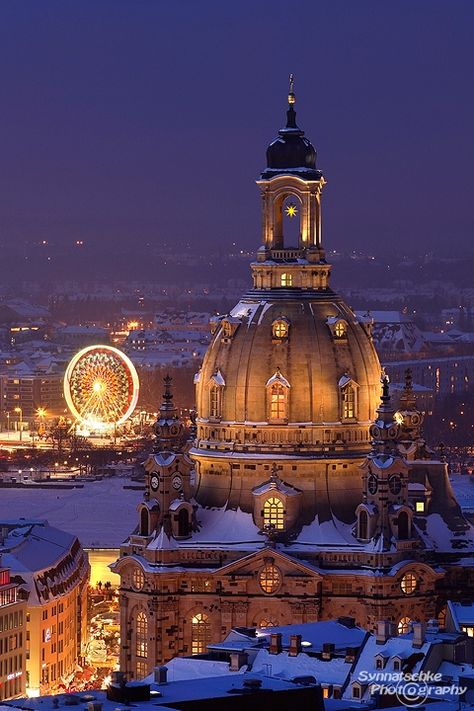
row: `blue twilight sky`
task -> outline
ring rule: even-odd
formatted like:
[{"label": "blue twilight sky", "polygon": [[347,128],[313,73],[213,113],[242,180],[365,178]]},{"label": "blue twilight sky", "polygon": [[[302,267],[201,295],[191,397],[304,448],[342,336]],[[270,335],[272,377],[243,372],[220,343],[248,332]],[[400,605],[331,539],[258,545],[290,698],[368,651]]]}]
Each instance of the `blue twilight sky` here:
[{"label": "blue twilight sky", "polygon": [[204,249],[238,242],[244,249],[259,243],[260,202],[254,180],[265,165],[265,148],[284,122],[288,72],[295,72],[298,121],[318,150],[318,165],[326,176],[323,223],[327,248],[372,248],[384,244],[406,250],[470,249],[473,231],[474,3],[470,0],[311,0],[11,0],[2,0],[0,7],[0,240],[102,241],[107,244],[194,241]]}]

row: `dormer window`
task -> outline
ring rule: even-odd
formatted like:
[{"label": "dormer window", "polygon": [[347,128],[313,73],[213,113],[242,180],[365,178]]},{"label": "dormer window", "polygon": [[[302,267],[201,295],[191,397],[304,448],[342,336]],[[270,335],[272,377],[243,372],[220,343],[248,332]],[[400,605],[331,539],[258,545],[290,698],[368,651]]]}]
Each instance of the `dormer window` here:
[{"label": "dormer window", "polygon": [[268,411],[269,421],[282,423],[288,421],[289,405],[289,392],[290,384],[278,369],[274,375],[267,381]]},{"label": "dormer window", "polygon": [[223,337],[228,338],[232,337],[232,328],[231,324],[227,321],[223,321]]},{"label": "dormer window", "polygon": [[352,420],[357,418],[357,396],[358,384],[346,373],[339,381],[341,412],[341,420]]},{"label": "dormer window", "polygon": [[335,343],[336,342],[347,342],[347,329],[348,325],[346,320],[343,319],[338,316],[329,316],[327,319],[327,323],[331,331]]},{"label": "dormer window", "polygon": [[220,370],[216,369],[209,383],[209,417],[213,419],[220,419],[222,415],[222,407],[223,391],[225,384],[224,378]]},{"label": "dormer window", "polygon": [[277,530],[284,530],[284,515],[285,513],[283,501],[278,497],[274,496],[268,498],[265,502],[263,508],[263,519],[264,527],[271,527]]},{"label": "dormer window", "polygon": [[280,279],[280,283],[281,287],[291,287],[293,282],[293,279],[292,274],[285,272],[281,274]]},{"label": "dormer window", "polygon": [[289,334],[289,323],[287,319],[283,318],[279,318],[272,323],[272,335],[274,339],[279,341],[286,340]]}]

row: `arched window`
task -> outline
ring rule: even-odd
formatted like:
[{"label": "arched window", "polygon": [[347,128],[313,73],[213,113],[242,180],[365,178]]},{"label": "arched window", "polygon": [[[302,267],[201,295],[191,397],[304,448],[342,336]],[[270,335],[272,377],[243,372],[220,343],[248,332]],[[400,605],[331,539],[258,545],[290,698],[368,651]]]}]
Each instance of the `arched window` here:
[{"label": "arched window", "polygon": [[282,273],[280,277],[280,285],[283,287],[291,287],[292,285],[293,277],[292,279],[292,274],[288,273]]},{"label": "arched window", "polygon": [[405,634],[409,632],[409,631],[411,620],[409,617],[404,617],[400,619],[400,620],[397,627],[398,633],[399,634]]},{"label": "arched window", "polygon": [[281,340],[288,338],[289,332],[289,326],[288,321],[283,319],[279,319],[274,321],[272,325],[272,334],[273,338]]},{"label": "arched window", "polygon": [[221,412],[222,388],[218,384],[212,383],[210,387],[209,394],[209,405],[210,417],[217,418],[221,417]]},{"label": "arched window", "polygon": [[345,321],[341,320],[337,321],[334,327],[334,335],[338,338],[342,338],[346,337],[347,333],[347,325]]},{"label": "arched window", "polygon": [[192,629],[191,650],[192,654],[199,654],[205,652],[207,644],[210,642],[210,630],[211,632],[209,617],[204,613],[198,613],[192,617],[191,624]]},{"label": "arched window", "polygon": [[189,518],[189,514],[186,508],[181,508],[178,514],[178,537],[185,537],[189,535],[190,531]]},{"label": "arched window", "polygon": [[140,536],[149,536],[149,516],[147,508],[144,505],[141,510],[140,517]]},{"label": "arched window", "polygon": [[272,526],[278,530],[284,530],[284,506],[282,500],[277,497],[270,497],[265,501],[263,509],[263,520],[264,526]]},{"label": "arched window", "polygon": [[256,626],[260,628],[260,629],[264,629],[272,627],[275,627],[279,625],[279,623],[276,619],[276,618],[269,616],[265,616],[264,618],[260,620],[259,624]]},{"label": "arched window", "polygon": [[135,632],[135,655],[137,658],[146,659],[148,658],[148,622],[147,617],[144,611],[139,611],[136,617]]},{"label": "arched window", "polygon": [[354,386],[350,383],[341,389],[342,409],[342,419],[351,419],[356,417],[356,390]]},{"label": "arched window", "polygon": [[141,568],[137,566],[135,566],[132,573],[132,585],[135,590],[140,591],[143,587],[145,581],[144,574]]},{"label": "arched window", "polygon": [[271,563],[267,563],[262,569],[259,574],[259,584],[263,591],[268,594],[274,594],[280,588],[282,581],[282,576],[278,567]]},{"label": "arched window", "polygon": [[407,540],[409,537],[409,517],[407,511],[401,511],[398,516],[397,523],[398,521],[398,538],[401,540]]},{"label": "arched window", "polygon": [[418,581],[414,573],[408,571],[402,578],[400,584],[403,593],[407,594],[407,595],[411,594],[416,590]]},{"label": "arched window", "polygon": [[363,508],[359,513],[359,533],[358,538],[364,540],[368,540],[368,513]]},{"label": "arched window", "polygon": [[287,418],[287,389],[281,383],[275,383],[271,386],[270,397],[270,419],[275,420],[282,420]]}]

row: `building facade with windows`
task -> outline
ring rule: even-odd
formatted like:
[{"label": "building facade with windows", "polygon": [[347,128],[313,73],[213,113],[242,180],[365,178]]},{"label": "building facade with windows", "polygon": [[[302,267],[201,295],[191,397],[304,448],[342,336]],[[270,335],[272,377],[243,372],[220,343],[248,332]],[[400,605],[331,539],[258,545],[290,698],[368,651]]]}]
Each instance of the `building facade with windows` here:
[{"label": "building facade with windows", "polygon": [[26,656],[25,652],[26,636],[26,600],[18,593],[19,585],[11,579],[10,570],[2,566],[0,556],[0,701],[17,697],[24,696],[26,685]]},{"label": "building facade with windows", "polygon": [[290,90],[287,123],[267,149],[267,167],[258,181],[263,206],[263,243],[251,268],[253,286],[228,315],[211,321],[212,340],[196,380],[197,418],[190,442],[182,447],[182,430],[168,382],[156,429],[156,446],[146,463],[146,493],[139,507],[137,528],[121,548],[120,558],[112,568],[121,576],[121,670],[136,678],[175,655],[205,652],[207,642],[218,640],[233,627],[263,627],[351,616],[364,628],[373,629],[379,619],[387,619],[404,631],[409,620],[442,617],[448,597],[455,598],[461,589],[473,589],[473,535],[452,493],[444,463],[437,460],[422,438],[422,414],[418,411],[409,373],[397,411],[392,405],[388,380],[381,370],[371,337],[371,317],[356,315],[330,287],[331,267],[326,260],[321,233],[321,194],[326,181],[316,166],[316,151],[295,122],[294,93]]},{"label": "building facade with windows", "polygon": [[2,560],[10,569],[10,574],[23,600],[22,605],[24,619],[23,636],[24,653],[26,660],[26,693],[32,696],[64,691],[75,675],[77,664],[81,661],[87,640],[87,591],[90,569],[86,554],[75,536],[48,525],[46,521],[21,519],[16,521],[0,521],[0,553]]}]

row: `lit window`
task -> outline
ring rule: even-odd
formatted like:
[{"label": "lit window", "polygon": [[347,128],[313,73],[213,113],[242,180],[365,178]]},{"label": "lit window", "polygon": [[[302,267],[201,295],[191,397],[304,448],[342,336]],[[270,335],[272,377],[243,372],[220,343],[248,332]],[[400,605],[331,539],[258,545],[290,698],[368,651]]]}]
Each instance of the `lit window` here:
[{"label": "lit window", "polygon": [[292,285],[292,274],[288,273],[282,273],[280,279],[280,283],[282,287],[291,287]]},{"label": "lit window", "polygon": [[425,509],[425,503],[422,501],[417,501],[415,506],[416,512],[423,513],[424,513]]},{"label": "lit window", "polygon": [[398,624],[397,631],[398,629],[398,634],[404,634],[408,633],[411,620],[409,617],[405,617],[401,618]]},{"label": "lit window", "polygon": [[216,384],[212,384],[210,388],[209,396],[210,404],[210,417],[217,418],[221,416],[221,387]]},{"label": "lit window", "polygon": [[279,420],[286,419],[287,415],[287,392],[285,387],[279,383],[274,383],[271,388],[270,415],[270,419],[275,420]]},{"label": "lit window", "polygon": [[278,621],[274,618],[270,617],[266,616],[268,617],[263,618],[258,625],[259,628],[264,629],[278,626]]},{"label": "lit window", "polygon": [[274,564],[266,564],[260,572],[259,575],[259,583],[263,591],[268,594],[274,594],[280,587],[282,580],[282,576],[280,571]]},{"label": "lit window", "polygon": [[437,619],[439,626],[440,630],[445,630],[446,624],[447,608],[445,607],[443,608],[442,608],[438,614],[438,618]]},{"label": "lit window", "polygon": [[342,415],[343,419],[348,419],[355,418],[356,414],[356,394],[355,389],[352,385],[348,384],[342,390]]},{"label": "lit window", "polygon": [[466,634],[470,637],[474,637],[474,627],[472,626],[468,626],[462,625],[461,628],[463,632],[468,633]]},{"label": "lit window", "polygon": [[264,526],[272,526],[278,530],[283,530],[284,526],[284,506],[282,500],[277,497],[270,497],[265,501],[263,509],[263,516]]},{"label": "lit window", "polygon": [[146,615],[143,611],[139,611],[136,618],[135,639],[135,653],[136,657],[148,659],[148,623]]},{"label": "lit window", "polygon": [[142,679],[146,676],[148,675],[148,666],[147,662],[139,661],[137,661],[136,666],[136,678],[138,679]]},{"label": "lit window", "polygon": [[143,588],[144,582],[144,575],[142,569],[138,567],[134,567],[132,575],[132,585],[134,589],[139,591]]},{"label": "lit window", "polygon": [[334,333],[337,338],[341,338],[345,337],[347,332],[346,323],[343,321],[337,321],[335,325],[334,332]]},{"label": "lit window", "polygon": [[210,625],[208,616],[203,613],[198,613],[193,616],[191,621],[192,625],[192,641],[191,648],[192,654],[199,654],[205,652],[207,644],[210,642]]},{"label": "lit window", "polygon": [[408,595],[414,592],[417,586],[417,578],[412,572],[408,572],[402,577],[400,585],[403,592]]},{"label": "lit window", "polygon": [[284,320],[276,320],[272,325],[272,333],[274,338],[280,339],[284,339],[288,337],[289,327],[288,322]]},{"label": "lit window", "polygon": [[226,338],[230,338],[232,335],[232,328],[230,323],[224,320],[223,325],[223,336]]}]

